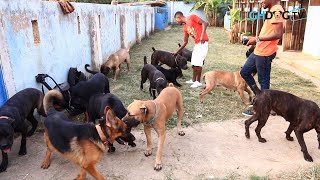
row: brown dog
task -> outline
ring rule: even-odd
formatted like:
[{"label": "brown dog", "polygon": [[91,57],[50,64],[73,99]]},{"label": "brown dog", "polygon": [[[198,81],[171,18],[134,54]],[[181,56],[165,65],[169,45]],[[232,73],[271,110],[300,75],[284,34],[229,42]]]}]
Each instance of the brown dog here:
[{"label": "brown dog", "polygon": [[47,117],[44,121],[45,129],[44,138],[47,148],[46,155],[41,167],[46,170],[50,165],[50,159],[53,151],[57,151],[60,153],[66,158],[72,161],[80,167],[80,173],[77,178],[79,180],[85,179],[87,171],[96,179],[105,179],[96,169],[96,165],[100,160],[103,154],[106,149],[105,145],[108,143],[113,143],[115,139],[126,134],[127,125],[118,118],[113,112],[110,107],[106,107],[103,119],[100,121],[99,125],[89,124],[78,124],[69,119],[64,113],[56,111],[53,106],[53,101],[56,100],[60,101],[64,99],[61,93],[55,90],[50,90],[45,96],[44,101],[44,105]]},{"label": "brown dog", "polygon": [[256,94],[253,105],[253,109],[254,113],[252,117],[245,121],[245,137],[250,138],[249,128],[252,123],[258,120],[258,124],[255,130],[256,134],[260,143],[266,143],[266,139],[262,138],[260,133],[262,128],[264,127],[268,119],[271,110],[275,111],[279,115],[283,117],[284,119],[290,123],[288,128],[285,133],[287,141],[293,141],[293,137],[290,136],[293,130],[295,133],[298,141],[306,161],[312,162],[313,160],[308,151],[304,139],[303,134],[313,129],[315,129],[317,133],[319,148],[320,150],[320,110],[318,106],[315,102],[308,100],[300,98],[292,94],[286,92],[274,90],[265,90],[261,91],[255,84],[253,87]]},{"label": "brown dog", "polygon": [[[240,71],[235,72],[217,71],[219,70],[215,71],[210,71],[203,74],[202,79],[205,81],[206,85],[205,90],[200,93],[200,102],[203,103],[204,96],[210,92],[216,85],[221,85],[226,88],[232,90],[237,91],[239,94],[243,103],[247,105],[251,104],[253,94],[248,88],[248,86],[245,81],[240,75]],[[249,99],[246,99],[244,95],[244,91],[246,91],[249,95]]]},{"label": "brown dog", "polygon": [[[129,73],[131,69],[131,63],[130,58],[129,49],[121,49],[116,52],[110,55],[107,60],[104,60],[104,63],[101,65],[100,72],[106,75],[106,77],[109,72],[111,68],[113,71],[114,76],[114,80],[117,80],[119,77],[120,71],[120,67],[123,62],[126,62],[127,66],[128,72]],[[85,66],[86,71],[93,74],[98,73],[94,71],[88,69],[89,65],[87,63]]]},{"label": "brown dog", "polygon": [[172,115],[175,110],[176,110],[178,116],[177,123],[178,133],[181,137],[185,134],[182,130],[181,123],[183,116],[183,100],[182,96],[180,92],[177,88],[176,89],[171,82],[168,87],[162,90],[159,96],[154,100],[150,100],[146,101],[136,100],[128,106],[128,111],[127,115],[122,119],[129,127],[136,127],[140,123],[144,123],[144,131],[146,135],[147,143],[147,148],[145,152],[145,156],[151,156],[152,152],[151,128],[154,128],[159,138],[155,164],[154,169],[157,170],[162,170],[162,152],[163,146],[165,139],[165,126],[167,121]]}]

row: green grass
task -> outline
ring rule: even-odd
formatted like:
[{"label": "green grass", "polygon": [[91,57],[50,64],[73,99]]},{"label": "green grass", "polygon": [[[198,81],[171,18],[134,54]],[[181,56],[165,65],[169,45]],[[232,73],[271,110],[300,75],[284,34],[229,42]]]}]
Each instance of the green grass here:
[{"label": "green grass", "polygon": [[[139,86],[141,77],[140,72],[143,66],[143,56],[147,56],[149,64],[152,51],[151,47],[155,47],[156,49],[174,52],[179,48],[177,44],[183,41],[182,27],[176,26],[167,31],[156,32],[148,38],[143,40],[141,44],[133,46],[130,51],[132,64],[132,71],[128,76],[126,73],[126,68],[122,67],[120,79],[117,81],[110,80],[111,92],[119,96],[126,106],[130,104],[135,99],[152,99],[148,92],[149,83],[144,84],[144,91],[140,91]],[[223,89],[218,87],[213,90],[211,95],[206,95],[203,107],[199,104],[199,94],[203,88],[193,89],[184,83],[187,80],[191,79],[192,73],[192,68],[183,71],[184,79],[177,79],[183,85],[180,89],[183,95],[184,101],[185,114],[183,122],[184,127],[197,123],[204,122],[221,121],[243,117],[241,113],[246,107],[241,101],[239,95],[235,92]],[[229,44],[227,34],[223,28],[219,28],[209,27],[207,31],[209,36],[209,50],[204,67],[203,72],[214,70],[237,71],[246,62],[245,53],[248,47],[241,45]],[[320,100],[320,93],[312,82],[301,78],[294,74],[288,71],[283,69],[275,64],[273,64],[271,75],[271,88],[289,92],[301,97],[312,100],[319,104]],[[190,38],[187,48],[192,50],[193,46],[193,39]],[[168,122],[167,128],[175,127],[175,120]],[[204,116],[201,118],[195,118],[201,111]],[[281,59],[274,59],[277,61],[281,61]],[[110,72],[109,77],[112,77]]]}]

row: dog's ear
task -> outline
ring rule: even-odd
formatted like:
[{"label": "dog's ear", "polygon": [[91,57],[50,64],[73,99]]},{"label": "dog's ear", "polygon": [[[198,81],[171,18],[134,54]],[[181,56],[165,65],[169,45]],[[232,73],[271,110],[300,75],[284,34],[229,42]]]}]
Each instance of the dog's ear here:
[{"label": "dog's ear", "polygon": [[140,108],[140,112],[145,114],[146,116],[148,113],[148,109],[145,105],[141,105]]},{"label": "dog's ear", "polygon": [[105,122],[106,126],[110,127],[111,128],[115,128],[117,123],[117,120],[115,115],[112,109],[108,106],[106,106],[104,111],[105,115]]}]

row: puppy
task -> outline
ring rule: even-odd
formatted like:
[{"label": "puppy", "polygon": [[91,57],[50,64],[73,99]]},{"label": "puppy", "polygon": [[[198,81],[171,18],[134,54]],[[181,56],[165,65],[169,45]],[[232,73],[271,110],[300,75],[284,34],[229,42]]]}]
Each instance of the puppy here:
[{"label": "puppy", "polygon": [[[247,105],[251,104],[252,99],[253,97],[253,93],[249,90],[248,86],[245,81],[240,75],[240,71],[232,72],[221,71],[215,70],[217,71],[210,71],[205,73],[202,77],[203,81],[205,81],[206,85],[205,89],[200,94],[200,102],[203,103],[204,96],[210,92],[216,85],[221,85],[226,88],[232,90],[237,91],[239,94],[243,103]],[[246,99],[244,95],[244,91],[248,92],[249,98],[250,99]]]},{"label": "puppy", "polygon": [[183,86],[177,82],[177,78],[180,77],[182,77],[182,73],[181,69],[177,68],[166,69],[158,65],[154,65],[156,68],[164,74],[166,78],[169,83],[173,83],[175,85],[179,87]]},{"label": "puppy", "polygon": [[68,104],[64,105],[67,107],[72,106],[72,108],[76,109],[76,113],[71,113],[72,115],[76,115],[85,112],[88,105],[89,100],[91,96],[97,93],[110,93],[109,84],[109,82],[106,76],[101,73],[97,73],[92,76],[88,81],[81,81],[76,84],[69,89],[70,93],[70,97],[66,96],[65,97],[65,102],[70,104]]},{"label": "puppy", "polygon": [[151,128],[154,128],[158,135],[158,146],[154,168],[157,171],[162,169],[162,152],[163,146],[165,139],[165,125],[167,121],[172,115],[175,110],[178,116],[177,123],[178,133],[181,137],[186,134],[182,131],[181,123],[183,116],[183,100],[182,96],[180,92],[177,88],[176,89],[171,82],[168,87],[162,90],[159,96],[154,100],[145,101],[137,100],[131,103],[128,107],[128,111],[127,115],[122,120],[130,127],[136,127],[140,123],[144,123],[144,131],[146,135],[147,143],[147,148],[145,152],[145,156],[150,156],[152,153]]},{"label": "puppy", "polygon": [[[131,68],[131,63],[130,58],[129,49],[121,49],[116,52],[110,55],[107,60],[104,60],[104,63],[101,65],[100,72],[106,75],[106,77],[109,72],[111,68],[113,71],[114,76],[114,80],[116,80],[119,78],[120,72],[120,68],[121,64],[125,62],[127,65],[128,72],[130,72]],[[95,74],[98,72],[90,70],[87,68],[91,65],[86,64],[85,67],[86,71],[90,73]]]},{"label": "puppy", "polygon": [[147,59],[145,55],[144,57],[144,66],[141,71],[141,82],[140,87],[141,91],[143,89],[143,85],[146,81],[148,78],[150,82],[149,92],[151,97],[152,96],[154,100],[156,98],[155,93],[156,90],[158,94],[159,95],[162,90],[167,86],[167,81],[165,75],[160,71],[156,69],[153,65],[147,64]]},{"label": "puppy", "polygon": [[250,138],[249,126],[254,122],[258,120],[258,124],[255,130],[256,134],[258,138],[259,142],[265,143],[266,139],[262,138],[260,134],[261,130],[267,122],[271,110],[275,111],[279,115],[283,117],[284,119],[290,123],[288,128],[285,133],[287,141],[293,141],[293,137],[289,136],[294,130],[299,143],[303,154],[306,161],[312,162],[313,160],[308,152],[303,136],[304,133],[309,131],[315,129],[318,135],[319,148],[320,150],[320,110],[318,106],[315,102],[300,98],[292,94],[285,92],[274,90],[265,90],[261,91],[255,84],[253,87],[256,94],[253,105],[253,109],[254,113],[252,117],[245,121],[245,137]]},{"label": "puppy", "polygon": [[[191,62],[192,55],[192,51],[189,50],[185,48],[183,48],[179,54],[187,59],[187,61]],[[182,44],[178,43],[178,46],[181,47],[181,45]]]},{"label": "puppy", "polygon": [[[2,161],[0,167],[0,172],[6,171],[8,164],[8,157],[7,153],[11,151],[11,148],[13,144],[14,137],[14,133],[17,132],[21,133],[21,143],[19,153],[21,156],[27,154],[26,141],[26,137],[32,136],[37,128],[38,122],[33,115],[34,110],[36,109],[40,115],[45,116],[43,105],[43,96],[42,92],[36,89],[32,88],[27,88],[17,93],[8,100],[0,109],[0,148],[2,152]],[[32,127],[28,132],[28,127],[25,122],[25,118],[31,123]]]},{"label": "puppy", "polygon": [[78,165],[80,168],[80,173],[76,179],[85,179],[87,171],[91,175],[96,179],[105,179],[96,169],[96,164],[100,161],[105,149],[105,143],[113,143],[115,139],[121,136],[125,136],[127,127],[125,123],[118,118],[113,112],[109,106],[104,109],[104,117],[99,123],[99,125],[95,125],[90,123],[82,124],[78,124],[67,118],[63,112],[57,112],[53,106],[53,100],[56,99],[62,102],[63,96],[59,91],[51,90],[44,96],[44,105],[47,117],[44,121],[45,130],[44,134],[44,138],[47,148],[45,158],[40,168],[47,169],[50,165],[51,154],[55,151],[59,152],[66,158]]},{"label": "puppy", "polygon": [[188,68],[187,65],[187,59],[184,57],[178,54],[177,56],[172,55],[170,52],[156,50],[154,49],[156,48],[152,47],[153,52],[151,58],[151,64],[153,65],[157,65],[161,62],[163,64],[165,64],[172,68],[178,68],[186,70]]},{"label": "puppy", "polygon": [[[126,115],[127,111],[120,99],[116,96],[110,93],[106,94],[102,94],[100,93],[92,96],[89,101],[87,110],[85,118],[86,118],[86,122],[93,122],[93,124],[95,124],[95,120],[105,116],[104,111],[105,107],[110,107],[118,118],[121,119]],[[127,141],[130,146],[134,147],[137,145],[134,143],[135,137],[130,133],[131,129],[127,127],[127,133],[126,137],[120,137],[115,140],[120,144],[124,144],[122,143]],[[109,147],[108,152],[114,152],[115,150],[115,146],[114,148],[113,144],[109,144]]]}]

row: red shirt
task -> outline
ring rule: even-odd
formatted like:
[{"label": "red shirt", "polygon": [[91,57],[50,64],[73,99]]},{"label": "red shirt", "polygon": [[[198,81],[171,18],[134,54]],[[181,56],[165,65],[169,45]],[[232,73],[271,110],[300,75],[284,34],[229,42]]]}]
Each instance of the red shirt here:
[{"label": "red shirt", "polygon": [[[187,17],[187,21],[185,25],[184,26],[183,30],[185,34],[185,35],[190,34],[188,35],[195,39],[194,40],[195,44],[196,44],[200,43],[200,39],[202,32],[202,26],[203,25],[199,24],[200,19],[201,18],[196,15],[191,15]],[[207,33],[205,33],[204,36],[204,40],[207,41],[209,40],[208,37]]]}]

